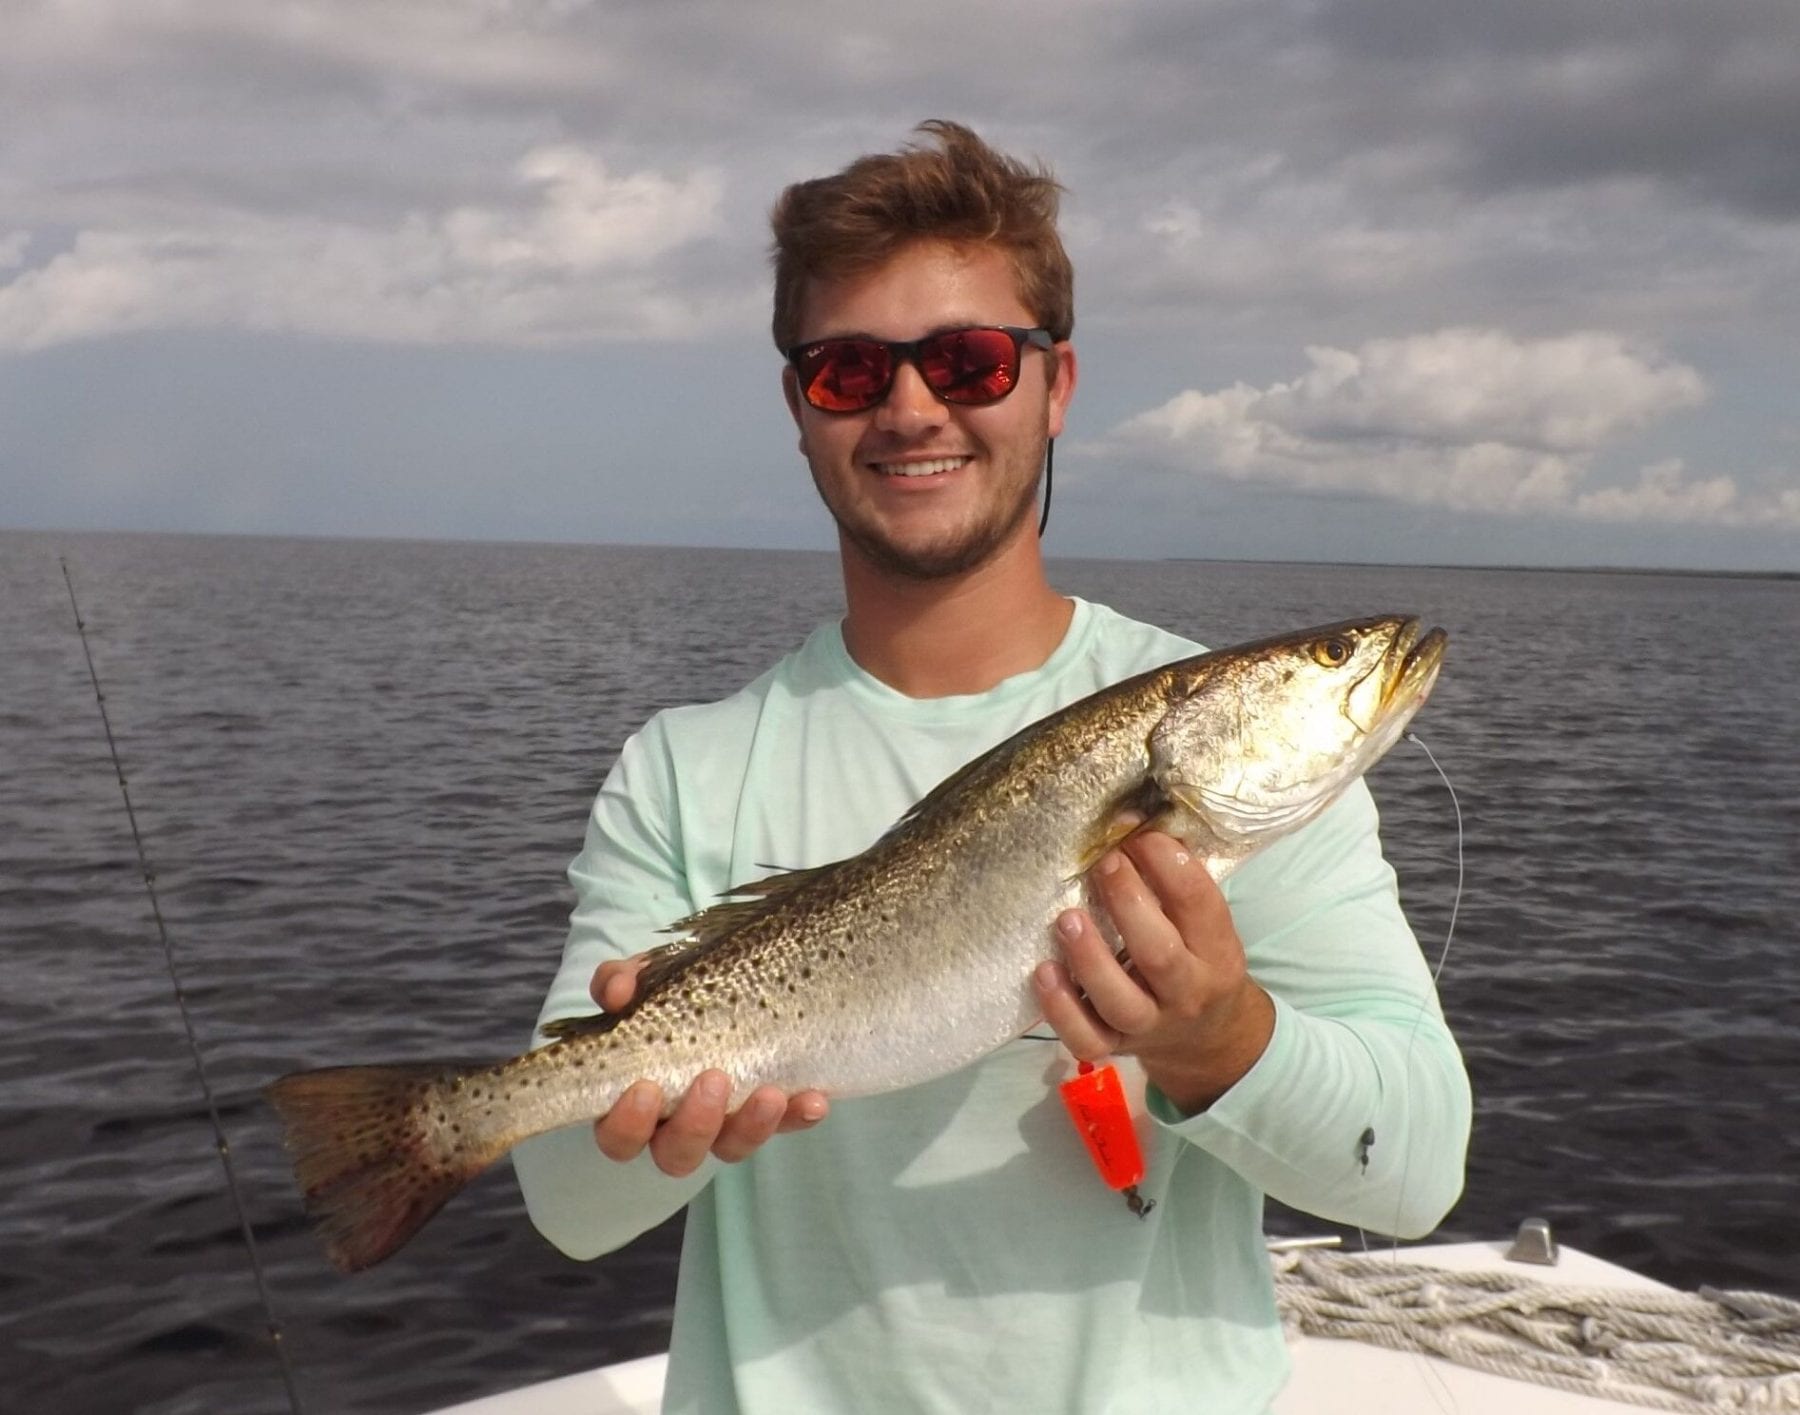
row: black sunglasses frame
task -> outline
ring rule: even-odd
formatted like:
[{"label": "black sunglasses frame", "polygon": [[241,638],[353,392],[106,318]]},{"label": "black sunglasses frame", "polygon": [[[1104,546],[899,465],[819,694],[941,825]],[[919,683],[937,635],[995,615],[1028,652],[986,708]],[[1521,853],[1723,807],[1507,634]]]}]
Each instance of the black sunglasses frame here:
[{"label": "black sunglasses frame", "polygon": [[[952,398],[931,385],[920,357],[921,348],[937,340],[975,332],[1001,332],[1012,339],[1014,370],[1022,366],[1025,347],[1054,351],[1056,341],[1048,328],[999,325],[974,325],[941,330],[912,341],[891,341],[862,336],[844,336],[808,341],[785,350],[786,361],[795,369],[802,398],[817,411],[845,415],[868,412],[886,400],[902,362],[910,363],[918,370],[925,385],[941,401],[953,406],[972,407],[991,406],[1007,398],[1016,386],[1016,380],[995,398],[973,400]],[[890,356],[888,379],[867,403],[853,408],[835,409],[819,405],[808,394],[809,384],[802,371],[801,360],[808,352],[832,344],[851,344],[880,347]]]}]

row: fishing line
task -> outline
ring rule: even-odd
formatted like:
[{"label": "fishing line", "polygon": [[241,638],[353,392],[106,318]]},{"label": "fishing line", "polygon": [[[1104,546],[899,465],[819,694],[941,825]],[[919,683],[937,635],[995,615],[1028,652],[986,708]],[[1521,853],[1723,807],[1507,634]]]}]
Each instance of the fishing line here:
[{"label": "fishing line", "polygon": [[161,943],[165,963],[216,1142],[216,1146],[237,1217],[291,1410],[300,1415],[302,1408],[280,1328],[275,1315],[253,1231],[237,1178],[223,1124],[205,1066],[154,883],[154,877],[130,795],[106,704],[66,557],[58,557],[85,657],[110,756],[125,807],[141,873]]},{"label": "fishing line", "polygon": [[1434,986],[1439,979],[1447,960],[1463,894],[1465,877],[1464,823],[1459,800],[1453,785],[1429,747],[1415,732],[1408,730],[1403,737],[1418,746],[1425,754],[1445,785],[1454,810],[1456,826],[1456,847],[1457,881],[1445,937],[1438,963],[1432,975]]},{"label": "fishing line", "polygon": [[[1456,829],[1456,887],[1445,935],[1437,963],[1431,974],[1434,991],[1447,962],[1455,929],[1465,882],[1465,840],[1463,816],[1455,788],[1430,748],[1415,732],[1408,730],[1402,735],[1423,751],[1448,791],[1455,815]],[[1411,1164],[1411,1150],[1408,1146],[1404,1152],[1392,1227],[1391,1255],[1397,1260],[1399,1249],[1398,1231]],[[1412,1027],[1409,1032],[1401,1069],[1402,1074],[1410,1083],[1412,1055],[1419,1029],[1427,1012],[1428,997],[1421,996]],[[1363,1168],[1367,1170],[1367,1151],[1374,1141],[1371,1131],[1365,1129],[1359,1149]],[[1358,1232],[1365,1254],[1370,1251],[1366,1233],[1359,1227]]]},{"label": "fishing line", "polygon": [[[1425,754],[1449,793],[1456,821],[1456,887],[1440,955],[1431,977],[1434,991],[1447,962],[1465,884],[1465,841],[1463,816],[1455,788],[1430,747],[1411,729],[1403,733],[1404,739],[1418,746]],[[1411,1166],[1412,1147],[1405,1147],[1387,1256],[1398,1265],[1400,1244],[1398,1233]],[[1410,1355],[1432,1387],[1431,1393],[1440,1410],[1460,1408],[1460,1404],[1440,1373],[1435,1372],[1421,1354],[1415,1351]],[[1411,1059],[1417,1034],[1427,1012],[1428,998],[1421,996],[1400,1069],[1410,1088]],[[1358,1143],[1358,1155],[1362,1171],[1366,1174],[1375,1134],[1372,1127],[1364,1129]],[[1373,1256],[1366,1231],[1357,1226],[1357,1235],[1365,1255]]]}]

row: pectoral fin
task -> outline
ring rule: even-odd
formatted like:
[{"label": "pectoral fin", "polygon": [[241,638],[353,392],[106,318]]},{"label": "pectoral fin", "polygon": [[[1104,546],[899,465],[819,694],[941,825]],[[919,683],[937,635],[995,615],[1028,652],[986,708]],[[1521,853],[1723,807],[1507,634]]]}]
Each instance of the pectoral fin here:
[{"label": "pectoral fin", "polygon": [[1140,832],[1159,828],[1169,808],[1167,795],[1153,778],[1147,778],[1116,800],[1098,816],[1088,835],[1081,843],[1077,857],[1077,867],[1072,878],[1083,876],[1108,853]]}]

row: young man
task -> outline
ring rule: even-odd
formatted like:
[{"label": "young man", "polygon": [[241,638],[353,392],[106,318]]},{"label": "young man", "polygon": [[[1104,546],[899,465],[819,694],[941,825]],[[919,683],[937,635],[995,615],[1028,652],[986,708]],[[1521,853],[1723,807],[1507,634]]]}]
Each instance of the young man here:
[{"label": "young man", "polygon": [[[1264,1411],[1287,1372],[1259,1221],[1264,1193],[1327,1219],[1410,1236],[1434,1227],[1459,1193],[1469,1117],[1467,1081],[1378,844],[1372,802],[1360,784],[1320,819],[1243,867],[1224,893],[1164,835],[1142,835],[1095,867],[1097,886],[1127,947],[1127,970],[1081,910],[1057,920],[1063,958],[1035,979],[1045,1018],[1064,1046],[1024,1038],[937,1083],[840,1104],[765,1088],[729,1114],[723,1073],[704,1075],[660,1125],[661,1095],[643,1081],[602,1121],[528,1141],[514,1156],[533,1222],[564,1251],[584,1259],[611,1250],[689,1205],[666,1406],[671,1411]],[[1054,226],[1057,186],[952,124],[932,123],[929,143],[790,188],[776,207],[776,343],[789,357],[782,383],[816,487],[837,524],[847,612],[731,699],[660,714],[627,744],[595,803],[585,848],[570,869],[579,903],[543,1019],[624,1005],[658,929],[767,869],[823,864],[863,849],[946,774],[1032,720],[1130,674],[1198,650],[1191,643],[1052,590],[1036,538],[1035,492],[1048,441],[1060,433],[1076,383],[1071,272]],[[1121,1056],[1149,1163],[1140,1219],[1094,1173],[1056,1095],[1068,1056]]]}]

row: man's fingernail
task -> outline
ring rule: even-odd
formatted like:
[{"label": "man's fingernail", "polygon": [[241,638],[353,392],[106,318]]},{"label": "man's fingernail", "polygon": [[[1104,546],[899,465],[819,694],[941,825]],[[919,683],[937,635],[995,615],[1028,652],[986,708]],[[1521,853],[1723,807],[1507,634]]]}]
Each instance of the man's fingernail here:
[{"label": "man's fingernail", "polygon": [[1082,918],[1077,912],[1070,910],[1063,913],[1058,917],[1057,928],[1064,937],[1071,939],[1078,938],[1082,932]]},{"label": "man's fingernail", "polygon": [[1052,991],[1057,986],[1057,973],[1054,965],[1048,962],[1039,965],[1035,971],[1034,978],[1038,987],[1046,991]]},{"label": "man's fingernail", "polygon": [[1122,864],[1121,856],[1116,852],[1110,852],[1099,861],[1096,868],[1102,875],[1109,875],[1116,872]]},{"label": "man's fingernail", "polygon": [[698,1083],[701,1098],[711,1104],[721,1104],[728,1099],[730,1091],[730,1083],[727,1077],[720,1073],[712,1072],[703,1076]]}]

